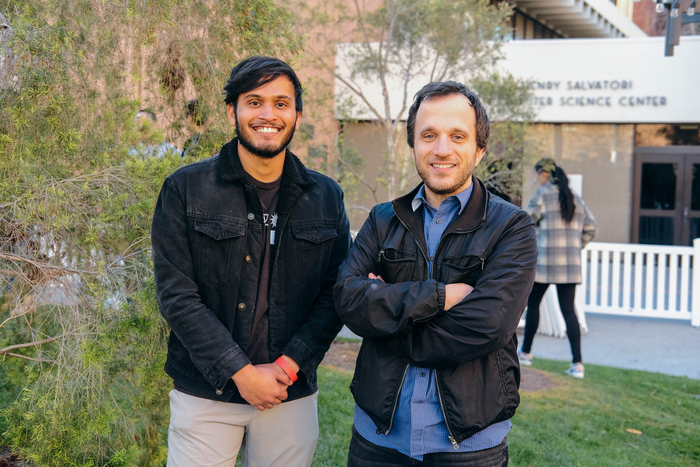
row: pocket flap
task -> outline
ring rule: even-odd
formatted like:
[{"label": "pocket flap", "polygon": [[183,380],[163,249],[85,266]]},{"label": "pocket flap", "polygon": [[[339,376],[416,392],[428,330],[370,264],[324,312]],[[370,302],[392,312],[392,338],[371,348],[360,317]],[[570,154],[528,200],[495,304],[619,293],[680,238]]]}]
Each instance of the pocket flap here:
[{"label": "pocket flap", "polygon": [[222,240],[241,236],[245,234],[245,225],[242,223],[212,219],[195,219],[194,225],[194,229],[216,240]]},{"label": "pocket flap", "polygon": [[291,226],[294,235],[297,239],[309,241],[313,243],[321,243],[331,239],[337,237],[337,230],[334,225],[326,224],[296,224]]}]

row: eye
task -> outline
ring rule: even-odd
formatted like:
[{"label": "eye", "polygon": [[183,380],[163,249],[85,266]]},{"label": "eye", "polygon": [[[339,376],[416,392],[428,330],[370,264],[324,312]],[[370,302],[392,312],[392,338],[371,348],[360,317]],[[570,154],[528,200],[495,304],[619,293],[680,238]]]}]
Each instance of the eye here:
[{"label": "eye", "polygon": [[425,140],[435,139],[435,135],[433,134],[425,134],[421,137]]}]

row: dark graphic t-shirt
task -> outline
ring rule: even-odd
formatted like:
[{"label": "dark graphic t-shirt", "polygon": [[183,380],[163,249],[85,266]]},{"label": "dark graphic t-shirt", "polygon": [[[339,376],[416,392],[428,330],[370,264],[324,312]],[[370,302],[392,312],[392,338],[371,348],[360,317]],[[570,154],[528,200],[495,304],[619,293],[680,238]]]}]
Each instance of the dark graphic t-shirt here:
[{"label": "dark graphic t-shirt", "polygon": [[263,209],[263,236],[260,273],[253,326],[246,354],[253,364],[270,363],[268,340],[268,302],[271,268],[271,258],[275,242],[277,219],[276,209],[281,178],[271,183],[263,183],[247,175],[248,181],[257,188]]}]

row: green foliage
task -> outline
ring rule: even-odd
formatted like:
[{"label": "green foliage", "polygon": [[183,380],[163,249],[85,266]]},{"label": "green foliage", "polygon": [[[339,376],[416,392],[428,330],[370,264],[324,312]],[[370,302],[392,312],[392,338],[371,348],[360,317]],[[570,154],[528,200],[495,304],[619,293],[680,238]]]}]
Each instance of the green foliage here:
[{"label": "green foliage", "polygon": [[495,73],[479,75],[469,83],[473,91],[477,94],[487,110],[491,124],[491,134],[487,148],[487,154],[474,172],[490,188],[502,195],[508,196],[514,204],[520,205],[522,193],[522,179],[523,167],[531,164],[536,156],[531,143],[526,139],[527,123],[533,116],[533,110],[529,104],[530,94],[528,84],[512,77],[513,76]]},{"label": "green foliage", "polygon": [[[212,155],[232,133],[224,114],[221,88],[232,66],[244,56],[259,54],[293,56],[303,43],[292,27],[290,13],[275,6],[273,0],[198,2],[179,0],[114,1],[91,0],[1,0],[0,12],[11,26],[8,42],[0,45],[11,79],[0,79],[0,339],[1,443],[12,445],[36,466],[148,466],[164,464],[170,381],[163,371],[168,330],[158,311],[153,284],[149,234],[152,211],[163,179],[186,162]],[[189,136],[183,125],[183,104],[191,97],[199,98],[209,117],[204,129],[207,135],[185,162],[178,153],[152,158],[142,148],[154,147],[165,140],[178,144]],[[151,108],[158,116],[158,125],[134,121],[140,108]]]}]

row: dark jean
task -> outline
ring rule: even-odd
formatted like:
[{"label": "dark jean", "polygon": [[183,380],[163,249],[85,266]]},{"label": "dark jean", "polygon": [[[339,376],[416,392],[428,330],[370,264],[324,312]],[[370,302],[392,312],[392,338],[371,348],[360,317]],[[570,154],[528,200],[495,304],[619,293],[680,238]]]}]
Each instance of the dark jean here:
[{"label": "dark jean", "polygon": [[349,449],[347,467],[408,467],[412,466],[435,467],[507,467],[509,458],[507,443],[507,437],[503,439],[501,444],[492,448],[473,452],[450,452],[427,454],[423,456],[423,462],[413,459],[393,449],[378,446],[364,439],[353,427],[352,432],[352,437]]}]

